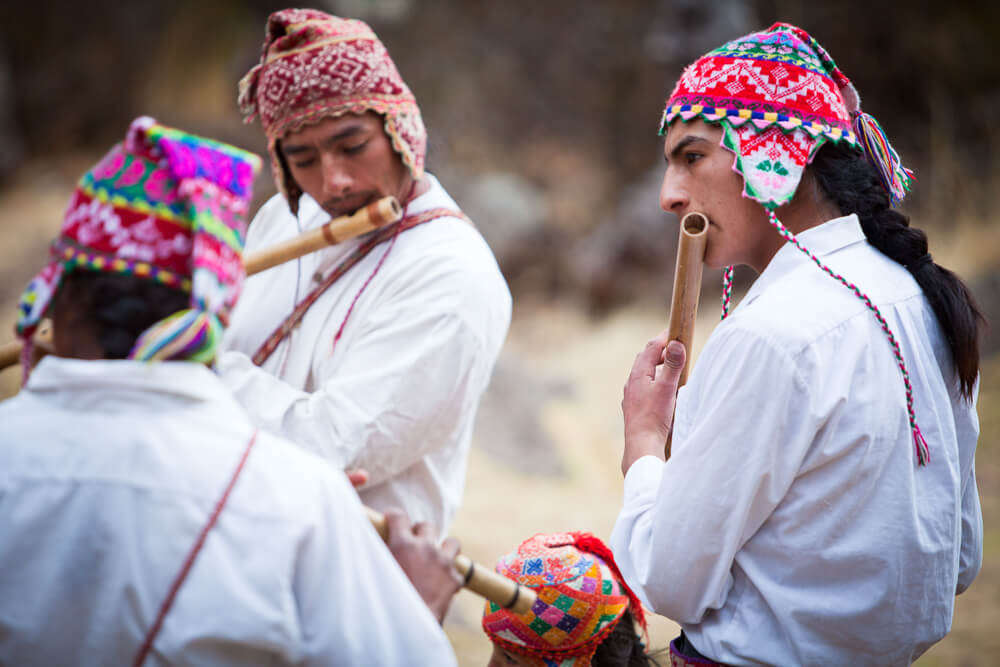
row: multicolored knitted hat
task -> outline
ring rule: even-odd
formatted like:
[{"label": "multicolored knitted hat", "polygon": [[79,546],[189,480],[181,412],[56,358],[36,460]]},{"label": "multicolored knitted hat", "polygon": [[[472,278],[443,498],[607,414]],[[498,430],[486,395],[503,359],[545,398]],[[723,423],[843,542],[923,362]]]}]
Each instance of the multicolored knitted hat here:
[{"label": "multicolored knitted hat", "polygon": [[208,363],[213,359],[226,316],[238,297],[244,274],[241,258],[253,179],[261,164],[258,156],[237,148],[160,125],[153,118],[141,117],[132,122],[124,142],[115,146],[98,164],[81,178],[66,210],[60,236],[51,244],[51,262],[30,282],[20,301],[16,333],[28,343],[65,275],[79,269],[141,276],[191,293],[191,308],[177,313],[153,325],[140,336],[128,358],[144,360],[188,360]]},{"label": "multicolored knitted hat", "polygon": [[[845,142],[863,152],[878,172],[892,203],[902,201],[910,187],[912,172],[904,167],[875,119],[860,110],[860,98],[854,86],[815,39],[799,27],[777,22],[770,29],[738,38],[705,55],[686,68],[667,101],[661,121],[660,135],[679,118],[683,123],[697,118],[720,126],[723,131],[722,145],[735,154],[734,169],[744,177],[744,195],[764,205],[771,226],[827,273],[855,293],[876,316],[892,348],[903,377],[918,463],[924,465],[930,457],[913,412],[911,387],[899,345],[878,308],[858,287],[827,267],[778,220],[775,210],[793,199],[805,168],[825,142]],[[730,265],[724,274],[722,319],[728,316],[734,270]]]},{"label": "multicolored knitted hat", "polygon": [[631,609],[633,616],[645,632],[645,616],[639,600],[624,582],[609,548],[599,539],[588,533],[537,534],[522,543],[515,552],[501,558],[495,567],[498,573],[536,590],[539,596],[531,611],[518,615],[491,602],[486,603],[482,625],[492,642],[511,652],[533,660],[541,667],[581,667],[590,665],[592,656],[626,611]]},{"label": "multicolored knitted hat", "polygon": [[293,213],[297,212],[301,189],[292,178],[280,152],[279,142],[288,133],[330,117],[373,111],[383,116],[385,131],[414,179],[422,178],[428,136],[414,96],[403,80],[384,46],[369,26],[362,21],[336,17],[313,9],[286,9],[270,14],[260,61],[239,83],[238,103],[247,123],[259,116],[268,139],[268,146],[277,187],[285,196]]}]

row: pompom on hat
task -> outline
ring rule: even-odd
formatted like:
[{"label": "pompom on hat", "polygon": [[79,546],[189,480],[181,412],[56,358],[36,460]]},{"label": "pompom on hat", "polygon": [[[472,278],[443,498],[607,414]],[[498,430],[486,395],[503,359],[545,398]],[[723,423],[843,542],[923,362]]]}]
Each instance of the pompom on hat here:
[{"label": "pompom on hat", "polygon": [[491,602],[486,603],[482,622],[483,628],[493,643],[520,656],[536,661],[540,667],[582,667],[590,665],[594,653],[628,609],[645,632],[645,616],[639,600],[624,582],[609,548],[599,539],[588,533],[537,534],[523,542],[516,551],[499,559],[496,572],[537,591],[538,598],[532,609],[524,614],[517,614]]},{"label": "pompom on hat", "polygon": [[301,189],[291,176],[280,150],[280,141],[286,134],[331,117],[373,111],[383,116],[385,130],[394,148],[415,180],[423,176],[427,134],[414,96],[403,80],[384,46],[369,26],[360,20],[340,18],[313,9],[286,9],[270,14],[260,61],[239,83],[238,103],[247,123],[259,117],[268,140],[268,146],[277,187],[284,195],[293,213],[297,213]]},{"label": "pompom on hat", "polygon": [[[899,344],[879,309],[859,287],[831,269],[805,247],[777,217],[776,210],[793,199],[805,169],[825,142],[844,142],[862,152],[876,170],[892,205],[902,200],[911,186],[912,172],[904,167],[875,118],[861,111],[859,93],[822,46],[802,28],[778,22],[765,31],[753,33],[727,43],[705,55],[686,68],[665,105],[660,125],[661,136],[676,121],[688,122],[696,118],[722,127],[722,145],[735,155],[733,167],[744,179],[743,195],[760,203],[767,211],[769,222],[784,239],[802,252],[822,270],[854,293],[876,317],[891,347],[904,382],[908,414],[918,465],[929,462],[929,448],[918,426],[913,407],[913,391]],[[722,319],[728,317],[734,266],[724,271]]]},{"label": "pompom on hat", "polygon": [[50,247],[51,261],[30,283],[20,299],[15,332],[26,341],[25,354],[30,356],[30,341],[64,277],[74,270],[85,270],[134,275],[191,293],[190,307],[154,324],[140,335],[128,358],[144,360],[188,360],[209,363],[214,357],[226,317],[238,298],[244,275],[242,252],[254,174],[260,169],[260,157],[238,148],[161,125],[149,117],[141,117],[132,122],[124,142],[114,146],[106,156],[80,179],[67,207],[60,234]]}]

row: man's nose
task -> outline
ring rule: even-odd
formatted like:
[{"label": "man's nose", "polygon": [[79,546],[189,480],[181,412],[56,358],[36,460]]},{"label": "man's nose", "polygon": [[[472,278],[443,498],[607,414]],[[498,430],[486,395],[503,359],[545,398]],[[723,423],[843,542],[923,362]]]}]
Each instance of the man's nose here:
[{"label": "man's nose", "polygon": [[669,213],[675,213],[679,215],[686,209],[690,201],[686,190],[675,175],[668,169],[663,175],[663,183],[660,187],[660,208]]},{"label": "man's nose", "polygon": [[660,205],[663,210],[667,212],[672,212],[679,215],[685,210],[689,203],[689,198],[686,191],[668,169],[665,173],[661,187],[660,194]]},{"label": "man's nose", "polygon": [[341,162],[337,160],[335,156],[327,154],[323,154],[321,160],[324,192],[328,195],[338,197],[347,193],[350,189],[352,183],[352,179],[350,173]]}]

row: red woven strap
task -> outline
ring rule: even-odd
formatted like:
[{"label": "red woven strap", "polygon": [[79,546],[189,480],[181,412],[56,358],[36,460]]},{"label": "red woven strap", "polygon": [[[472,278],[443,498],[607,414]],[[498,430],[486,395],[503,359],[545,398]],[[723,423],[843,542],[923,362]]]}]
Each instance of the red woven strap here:
[{"label": "red woven strap", "polygon": [[318,286],[296,305],[294,309],[270,335],[255,353],[252,358],[254,364],[260,366],[270,357],[281,343],[301,321],[308,310],[322,294],[377,246],[393,237],[397,234],[419,225],[441,217],[454,217],[470,221],[461,211],[444,208],[435,208],[403,218],[397,223],[378,229],[335,268]]},{"label": "red woven strap", "polygon": [[149,629],[143,642],[133,661],[133,667],[140,667],[147,657],[152,648],[153,643],[161,628],[165,618],[180,588],[187,576],[204,543],[207,536],[216,523],[243,468],[257,437],[256,429],[250,439],[229,482],[226,487],[213,512],[202,529],[171,586],[166,597],[162,603],[153,625]]}]

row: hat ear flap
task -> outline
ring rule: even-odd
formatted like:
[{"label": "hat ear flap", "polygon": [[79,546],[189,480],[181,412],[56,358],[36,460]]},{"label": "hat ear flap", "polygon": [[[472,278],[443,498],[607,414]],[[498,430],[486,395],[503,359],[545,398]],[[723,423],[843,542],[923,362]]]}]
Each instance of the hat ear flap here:
[{"label": "hat ear flap", "polygon": [[257,117],[257,92],[262,65],[258,64],[251,69],[238,83],[238,92],[237,103],[240,111],[244,118],[244,123],[250,123]]}]

